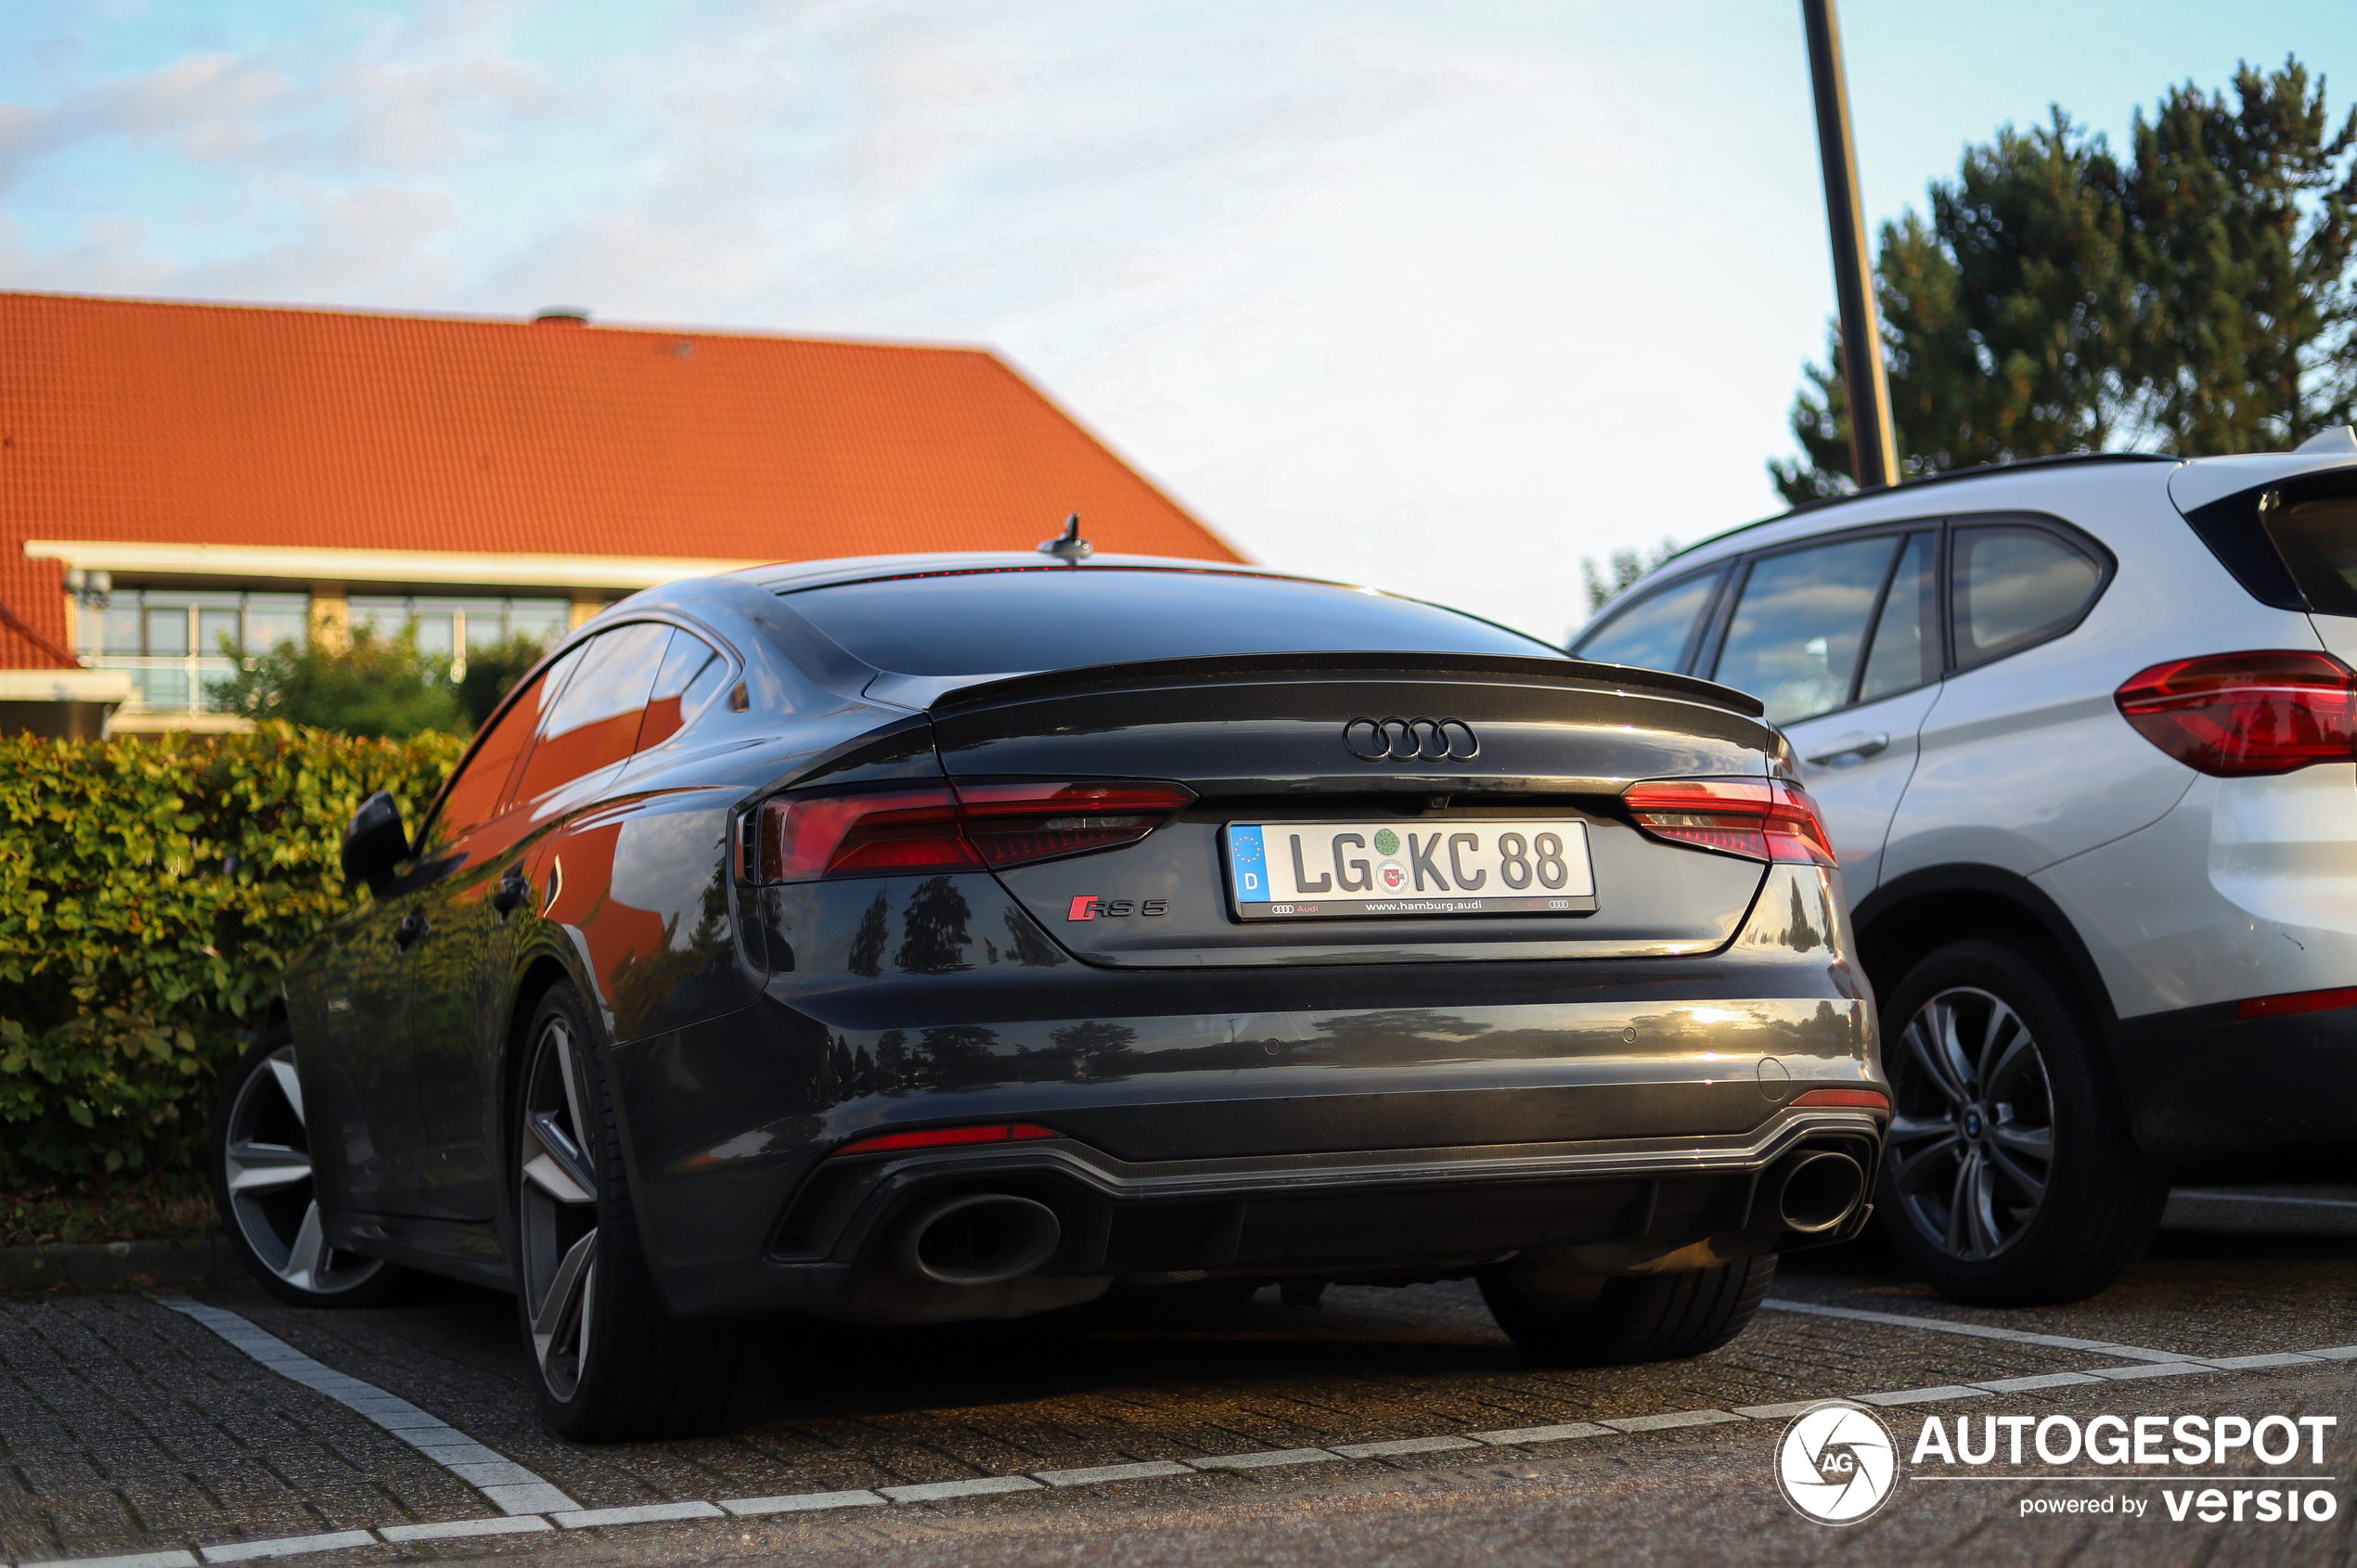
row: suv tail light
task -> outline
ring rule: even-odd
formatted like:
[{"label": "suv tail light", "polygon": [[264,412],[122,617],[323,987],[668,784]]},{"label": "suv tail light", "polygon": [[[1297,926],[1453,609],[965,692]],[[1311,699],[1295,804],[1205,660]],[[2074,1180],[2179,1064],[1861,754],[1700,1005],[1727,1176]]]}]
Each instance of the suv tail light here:
[{"label": "suv tail light", "polygon": [[1644,781],[1631,786],[1623,794],[1637,825],[1655,839],[1763,861],[1811,863],[1830,867],[1837,863],[1815,804],[1802,790],[1781,781],[1755,779],[1678,779]]},{"label": "suv tail light", "polygon": [[2114,700],[2126,721],[2160,750],[2202,773],[2222,777],[2279,776],[2318,763],[2357,759],[2357,674],[2329,653],[2283,650],[2233,653],[2169,662],[2144,670],[2119,688]]},{"label": "suv tail light", "polygon": [[1004,867],[1110,847],[1143,838],[1195,797],[1182,786],[1157,782],[1021,782],[910,787],[865,792],[783,796],[765,803],[758,813],[757,842],[747,857],[755,880],[769,882],[912,869]]}]

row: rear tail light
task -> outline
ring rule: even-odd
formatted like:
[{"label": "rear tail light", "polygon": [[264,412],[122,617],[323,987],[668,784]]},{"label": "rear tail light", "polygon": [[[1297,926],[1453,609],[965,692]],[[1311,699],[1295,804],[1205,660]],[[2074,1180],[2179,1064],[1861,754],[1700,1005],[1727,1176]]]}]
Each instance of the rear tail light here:
[{"label": "rear tail light", "polygon": [[1815,804],[1802,790],[1781,781],[1756,779],[1680,779],[1646,781],[1630,786],[1623,795],[1637,825],[1653,838],[1763,861],[1810,863],[1831,867],[1837,863]]},{"label": "rear tail light", "polygon": [[2318,763],[2357,759],[2357,674],[2328,653],[2286,650],[2235,653],[2169,662],[2144,670],[2119,688],[2114,700],[2128,723],[2160,750],[2202,773],[2226,778],[2282,775]]},{"label": "rear tail light", "polygon": [[833,1156],[1050,1138],[1063,1136],[1050,1128],[1033,1124],[1001,1124],[935,1128],[881,1135],[857,1139],[831,1151]]},{"label": "rear tail light", "polygon": [[1144,838],[1195,797],[1182,786],[1157,782],[1067,782],[1054,781],[923,786],[866,792],[784,796],[760,808],[755,842],[747,857],[756,880],[767,882],[912,869],[1004,867],[1110,847]]},{"label": "rear tail light", "polygon": [[760,880],[773,881],[890,870],[977,866],[980,859],[960,834],[955,796],[947,788],[934,788],[875,793],[787,797],[764,805],[759,842]]},{"label": "rear tail light", "polygon": [[1016,784],[958,785],[957,791],[964,815],[964,832],[987,865],[1006,866],[1128,842],[1143,838],[1193,798],[1191,792],[1173,785],[1120,783]]}]

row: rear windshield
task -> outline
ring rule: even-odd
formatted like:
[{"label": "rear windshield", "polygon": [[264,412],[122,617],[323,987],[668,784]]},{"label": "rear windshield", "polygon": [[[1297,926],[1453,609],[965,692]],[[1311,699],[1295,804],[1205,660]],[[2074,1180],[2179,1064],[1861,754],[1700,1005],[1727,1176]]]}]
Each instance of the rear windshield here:
[{"label": "rear windshield", "polygon": [[912,675],[961,675],[1058,670],[1135,661],[1265,652],[1368,651],[1457,652],[1563,658],[1560,649],[1466,615],[1415,601],[1329,585],[1212,572],[1052,567],[895,579],[796,590],[791,606],[861,661],[880,670]]},{"label": "rear windshield", "polygon": [[2311,608],[2319,612],[2343,616],[2357,615],[2357,495],[2328,495],[2261,508],[2262,525]]}]

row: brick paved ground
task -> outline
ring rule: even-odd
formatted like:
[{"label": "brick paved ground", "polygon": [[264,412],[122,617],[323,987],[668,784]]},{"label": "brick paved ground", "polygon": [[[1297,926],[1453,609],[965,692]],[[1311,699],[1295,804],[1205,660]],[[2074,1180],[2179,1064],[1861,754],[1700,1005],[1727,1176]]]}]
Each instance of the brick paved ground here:
[{"label": "brick paved ground", "polygon": [[[1566,1372],[1528,1367],[1498,1336],[1469,1286],[1331,1292],[1320,1309],[1282,1307],[1271,1292],[1214,1330],[1084,1334],[1021,1326],[883,1335],[794,1327],[768,1418],[727,1438],[595,1448],[557,1441],[537,1425],[506,1299],[443,1286],[411,1306],[363,1313],[300,1313],[242,1290],[202,1293],[322,1362],[420,1406],[594,1508],[839,1489],[1743,1406],[2088,1368],[2088,1352],[1776,1311],[1716,1355],[1661,1367]],[[687,1523],[341,1552],[319,1562],[500,1553],[592,1561],[831,1561],[889,1549],[895,1562],[1499,1561],[1802,1559],[1870,1542],[1963,1562],[2152,1552],[2186,1561],[2329,1562],[2349,1549],[2348,1467],[2336,1470],[2340,1519],[2290,1532],[1997,1518],[1988,1486],[1913,1486],[1874,1522],[1838,1536],[1794,1517],[1767,1479],[1771,1422],[1588,1443],[1342,1463],[827,1515]],[[275,1375],[199,1325],[135,1295],[0,1301],[0,1557],[13,1562],[187,1547],[491,1513],[481,1495],[347,1408]],[[2222,1356],[2357,1342],[2357,1242],[2171,1236],[2113,1292],[2074,1307],[1993,1314],[1947,1306],[1870,1252],[1810,1260],[1779,1282],[1780,1298]],[[2357,1453],[2357,1368],[2338,1367],[2008,1394],[2007,1409],[2308,1408],[2338,1415]]]}]

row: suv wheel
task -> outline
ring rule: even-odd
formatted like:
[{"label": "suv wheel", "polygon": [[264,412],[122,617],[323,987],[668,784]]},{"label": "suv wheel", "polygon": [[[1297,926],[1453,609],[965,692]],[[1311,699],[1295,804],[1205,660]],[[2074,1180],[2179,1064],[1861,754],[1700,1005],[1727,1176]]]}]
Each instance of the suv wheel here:
[{"label": "suv wheel", "polygon": [[1479,1287],[1497,1324],[1523,1353],[1552,1365],[1605,1366],[1683,1358],[1703,1354],[1730,1342],[1750,1322],[1774,1277],[1776,1258],[1763,1255],[1697,1270],[1646,1276],[1613,1278],[1530,1269],[1492,1271],[1479,1277]]},{"label": "suv wheel", "polygon": [[2144,1251],[2158,1224],[2168,1188],[2138,1153],[2097,1056],[2097,1037],[2071,987],[2034,956],[2006,944],[1976,939],[1939,948],[1920,961],[1899,986],[1886,1019],[1905,1021],[1886,1037],[1885,1063],[1894,1092],[1894,1115],[1879,1186],[1879,1217],[1891,1241],[1950,1299],[1981,1305],[2019,1305],[2079,1300],[2105,1289]]},{"label": "suv wheel", "polygon": [[571,984],[559,983],[539,1003],[530,1033],[514,1138],[515,1233],[513,1251],[522,1331],[544,1418],[560,1435],[588,1441],[642,1440],[708,1433],[730,1424],[760,1393],[753,1338],[744,1326],[724,1322],[680,1324],[664,1313],[646,1265],[624,1170],[611,1094],[596,1057],[584,1009]]},{"label": "suv wheel", "polygon": [[217,1207],[233,1245],[264,1288],[282,1301],[306,1306],[375,1306],[395,1298],[407,1284],[406,1271],[388,1263],[328,1245],[314,1185],[305,1111],[290,1032],[282,1024],[267,1032],[250,1047],[225,1080],[213,1122],[211,1166]]}]

